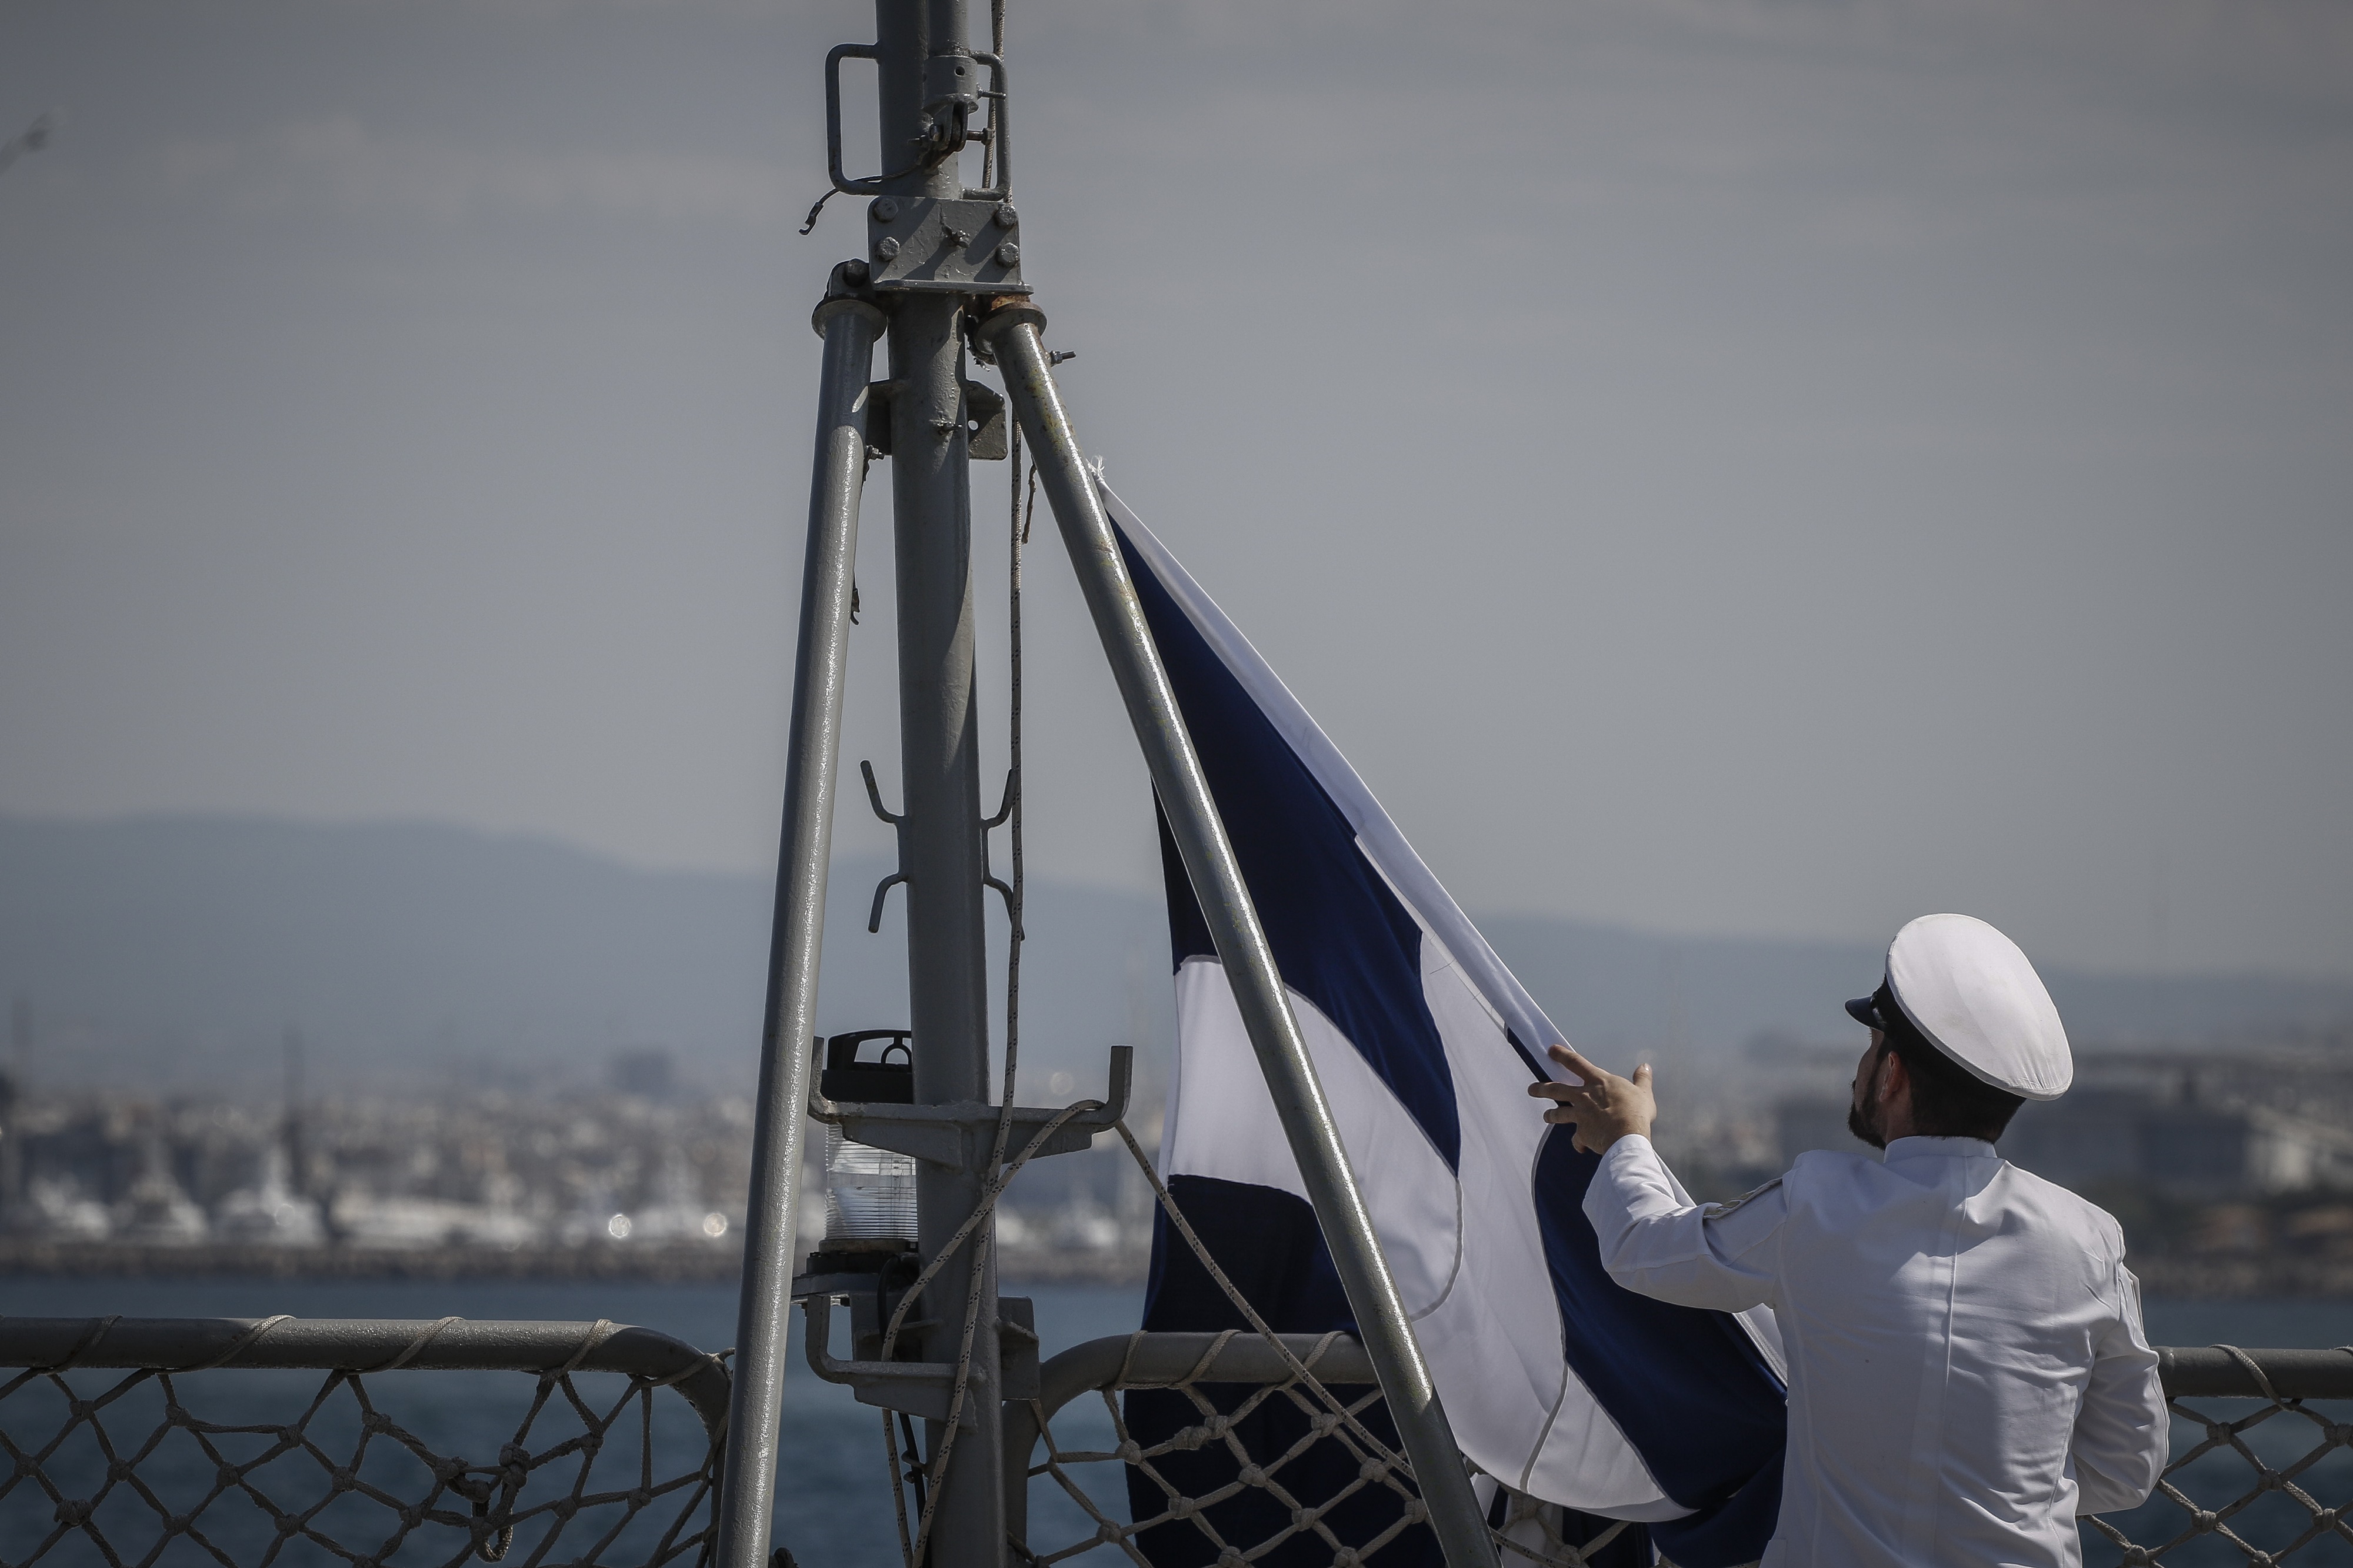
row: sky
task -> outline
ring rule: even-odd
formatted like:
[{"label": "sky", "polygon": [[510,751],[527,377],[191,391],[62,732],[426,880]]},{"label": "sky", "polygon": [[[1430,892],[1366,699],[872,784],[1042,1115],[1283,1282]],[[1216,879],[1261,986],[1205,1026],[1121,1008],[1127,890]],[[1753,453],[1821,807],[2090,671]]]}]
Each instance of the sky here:
[{"label": "sky", "polygon": [[[1660,931],[1876,941],[1928,909],[1981,914],[2054,964],[2353,974],[2353,13],[2333,0],[1479,0],[1475,3],[1010,0],[1023,252],[1083,441],[1115,487],[1255,639],[1467,909],[1570,915]],[[183,812],[447,822],[557,837],[646,866],[754,870],[773,864],[818,348],[806,323],[828,267],[863,244],[851,197],[795,233],[824,182],[823,51],[872,35],[860,5],[682,0],[9,0],[0,7],[0,137],[54,110],[55,138],[0,174],[0,813],[78,818]],[[1144,775],[1051,531],[1027,557],[1029,866],[1079,882],[1145,889],[1157,875]],[[846,748],[895,787],[887,479],[868,491]],[[976,465],[987,761],[1005,758],[1006,465]],[[851,773],[837,843],[881,848]],[[851,73],[851,163],[874,156],[867,80]]]}]

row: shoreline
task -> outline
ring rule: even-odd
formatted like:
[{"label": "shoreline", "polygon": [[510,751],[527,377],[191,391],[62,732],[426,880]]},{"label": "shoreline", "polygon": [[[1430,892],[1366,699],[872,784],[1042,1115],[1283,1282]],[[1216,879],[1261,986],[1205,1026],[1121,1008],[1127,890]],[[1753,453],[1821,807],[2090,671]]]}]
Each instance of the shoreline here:
[{"label": "shoreline", "polygon": [[[290,1279],[549,1280],[732,1283],[741,1278],[742,1254],[737,1246],[621,1247],[603,1244],[505,1248],[468,1246],[385,1247],[198,1244],[195,1246],[12,1239],[0,1240],[0,1275],[63,1278],[235,1277]],[[1100,1253],[999,1248],[997,1271],[1006,1282],[1142,1285],[1150,1256],[1145,1248]]]},{"label": "shoreline", "polygon": [[[65,1242],[0,1238],[0,1274],[26,1277],[103,1278],[237,1277],[263,1279],[606,1281],[722,1284],[741,1279],[741,1253],[734,1246],[624,1247],[598,1244],[573,1247],[290,1247],[267,1245],[157,1245]],[[2148,1298],[2182,1300],[2301,1300],[2353,1301],[2353,1260],[2292,1257],[2185,1257],[2160,1255],[2129,1259]],[[998,1274],[1008,1285],[1024,1283],[1141,1286],[1148,1276],[1149,1250],[1138,1247],[1100,1252],[1022,1247],[999,1249]]]}]

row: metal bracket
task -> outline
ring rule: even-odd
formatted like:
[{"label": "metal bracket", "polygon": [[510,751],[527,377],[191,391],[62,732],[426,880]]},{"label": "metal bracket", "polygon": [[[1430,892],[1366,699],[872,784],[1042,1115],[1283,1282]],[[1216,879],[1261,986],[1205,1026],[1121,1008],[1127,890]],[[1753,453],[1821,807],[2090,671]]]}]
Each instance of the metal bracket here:
[{"label": "metal bracket", "polygon": [[[871,1147],[903,1153],[957,1173],[976,1173],[985,1170],[992,1154],[1002,1107],[975,1100],[910,1105],[831,1101],[812,1083],[808,1114],[820,1122],[839,1126],[846,1137]],[[1133,1047],[1111,1047],[1107,1100],[1071,1117],[1043,1142],[1035,1157],[1079,1152],[1091,1146],[1094,1135],[1110,1128],[1124,1114],[1132,1085]],[[1011,1148],[1020,1149],[1069,1107],[1014,1107]]]},{"label": "metal bracket", "polygon": [[849,194],[872,194],[882,190],[882,176],[847,179],[842,167],[839,61],[848,57],[881,62],[880,45],[842,44],[835,47],[827,57],[825,73],[829,172],[834,189]]},{"label": "metal bracket", "polygon": [[[967,199],[1002,201],[1010,188],[1009,82],[1003,59],[992,52],[972,51],[935,57],[927,65],[925,113],[935,121],[940,110],[948,109],[957,129],[936,142],[910,167],[855,180],[845,175],[842,165],[841,110],[839,62],[846,58],[881,61],[881,45],[845,44],[835,47],[828,55],[825,69],[828,169],[833,189],[850,195],[875,195],[883,191],[887,181],[903,176],[959,151],[967,140],[980,140],[993,150],[997,184],[985,189],[965,188]],[[951,78],[963,75],[956,62],[966,58],[989,68],[989,87],[968,93],[957,89],[961,84],[941,79],[940,67],[944,64]],[[969,128],[969,112],[981,100],[990,105],[987,127],[976,132]]]},{"label": "metal bracket", "polygon": [[[963,384],[964,411],[969,457],[976,460],[1004,460],[1009,454],[1009,429],[1003,395],[984,384],[967,381]],[[896,380],[871,383],[862,402],[867,445],[874,455],[889,456],[892,449],[892,399],[901,384]]]},{"label": "metal bracket", "polygon": [[1019,273],[1018,216],[1011,204],[992,199],[880,196],[869,205],[870,268],[877,293],[916,292],[1027,296],[1031,290]]},{"label": "metal bracket", "polygon": [[[905,859],[903,839],[905,831],[903,816],[890,811],[883,805],[871,761],[861,760],[860,766],[870,804],[878,818],[895,829],[900,838],[900,862],[902,867]],[[896,870],[878,883],[873,893],[868,929],[871,933],[878,933],[887,895],[892,887],[908,882],[910,879],[903,870]],[[888,384],[876,384],[869,389],[870,399],[879,391],[887,397]],[[882,426],[888,430],[887,412]]]},{"label": "metal bracket", "polygon": [[[944,1422],[947,1419],[955,1368],[948,1363],[835,1358],[828,1350],[833,1296],[820,1289],[804,1295],[806,1359],[817,1376],[826,1382],[849,1386],[860,1402]],[[968,1396],[958,1426],[977,1428],[978,1406],[987,1402]]]},{"label": "metal bracket", "polygon": [[[796,1279],[793,1293],[802,1300],[806,1319],[805,1347],[809,1366],[820,1380],[850,1387],[858,1402],[945,1423],[953,1399],[956,1369],[954,1363],[857,1359],[856,1352],[880,1352],[880,1322],[868,1326],[860,1321],[870,1315],[872,1276],[853,1277],[869,1282],[870,1300],[826,1288],[849,1277],[825,1276]],[[1001,1388],[992,1400],[987,1389],[969,1384],[958,1427],[976,1430],[983,1417],[998,1419],[996,1403],[1037,1400],[1042,1392],[1039,1338],[1034,1328],[1034,1307],[1030,1298],[999,1297],[997,1324]],[[834,1358],[829,1350],[832,1304],[837,1294],[846,1296],[853,1310],[853,1359]],[[902,1335],[919,1325],[902,1324]]]},{"label": "metal bracket", "polygon": [[892,444],[892,399],[900,384],[895,381],[879,381],[869,384],[860,405],[863,416],[864,434],[870,458],[890,456]]},{"label": "metal bracket", "polygon": [[1001,395],[981,383],[966,382],[963,384],[969,457],[975,460],[1003,460],[1009,455],[1008,430],[1005,402]]}]

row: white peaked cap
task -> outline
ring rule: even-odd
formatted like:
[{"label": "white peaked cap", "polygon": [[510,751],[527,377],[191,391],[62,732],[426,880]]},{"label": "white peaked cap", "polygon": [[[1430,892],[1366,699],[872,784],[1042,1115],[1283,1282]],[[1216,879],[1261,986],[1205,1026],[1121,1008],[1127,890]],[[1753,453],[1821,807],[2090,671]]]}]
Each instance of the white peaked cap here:
[{"label": "white peaked cap", "polygon": [[1961,914],[1939,913],[1916,918],[1900,929],[1889,949],[1886,973],[1890,990],[1903,1012],[1933,1046],[1986,1083],[2031,1100],[2055,1100],[2073,1080],[2072,1054],[2058,1011],[2034,968],[2017,944],[1988,922]]}]

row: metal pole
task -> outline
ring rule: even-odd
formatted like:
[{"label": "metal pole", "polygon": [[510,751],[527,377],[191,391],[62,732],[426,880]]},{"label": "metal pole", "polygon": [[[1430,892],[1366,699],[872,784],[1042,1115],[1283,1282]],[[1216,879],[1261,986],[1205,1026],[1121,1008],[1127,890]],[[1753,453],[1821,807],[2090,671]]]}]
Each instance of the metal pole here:
[{"label": "metal pole", "polygon": [[994,312],[977,329],[995,353],[1142,748],[1161,805],[1210,931],[1286,1134],[1450,1568],[1493,1568],[1496,1557],[1459,1452],[1369,1218],[1276,966],[1103,507],[1051,377],[1039,330],[1044,319],[1033,307],[1011,304]]},{"label": "metal pole", "polygon": [[[891,295],[892,442],[903,805],[900,840],[907,900],[907,948],[915,1101],[927,1104],[987,1101],[989,1032],[984,910],[984,809],[979,784],[968,451],[962,335],[966,302],[960,294],[909,291]],[[962,0],[879,0],[876,5],[881,158],[886,171],[907,171],[885,184],[896,197],[961,197],[958,160],[942,142],[953,116],[941,106],[942,89],[970,77]],[[1005,1540],[997,1292],[993,1261],[980,1280],[967,1402],[985,1415],[956,1438],[946,1473],[938,1479],[930,1561],[939,1568],[1002,1563]],[[918,1247],[925,1262],[935,1257],[979,1205],[990,1173],[917,1163]],[[965,1253],[927,1286],[917,1356],[934,1364],[958,1361],[973,1282]],[[926,1453],[937,1453],[946,1427],[926,1422]]]},{"label": "metal pole", "polygon": [[723,1568],[767,1568],[797,1205],[849,626],[859,505],[866,458],[862,420],[873,346],[887,322],[879,309],[856,300],[836,298],[820,304],[813,321],[825,341],[776,883],[734,1376],[723,1465],[718,1560]]}]

